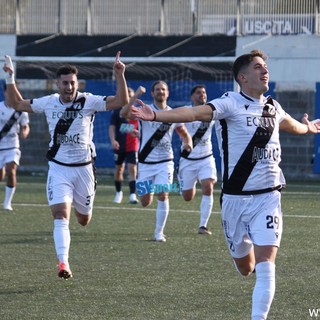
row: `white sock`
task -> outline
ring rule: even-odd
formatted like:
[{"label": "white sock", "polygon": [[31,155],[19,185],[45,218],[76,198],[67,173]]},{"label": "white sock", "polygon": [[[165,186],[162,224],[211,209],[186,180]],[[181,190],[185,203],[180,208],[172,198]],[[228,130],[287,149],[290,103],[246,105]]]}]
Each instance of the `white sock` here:
[{"label": "white sock", "polygon": [[69,221],[67,220],[59,219],[55,219],[54,222],[54,232],[53,232],[55,247],[57,255],[59,262],[63,262],[67,264],[68,264],[69,252],[70,245],[71,239],[69,227]]},{"label": "white sock", "polygon": [[14,195],[16,188],[17,187],[10,187],[6,186],[5,189],[5,197],[4,204],[3,202],[4,207],[11,206],[12,199]]},{"label": "white sock", "polygon": [[156,225],[155,232],[156,234],[161,233],[163,233],[166,222],[169,212],[169,201],[168,199],[164,201],[158,201],[156,212]]},{"label": "white sock", "polygon": [[207,227],[208,222],[211,215],[212,210],[214,201],[213,196],[213,195],[210,196],[202,195],[202,198],[200,206],[200,223],[199,227],[203,227],[201,226]]},{"label": "white sock", "polygon": [[256,281],[252,297],[252,320],[262,320],[267,319],[268,312],[272,303],[275,291],[275,263],[268,261],[263,262],[259,263],[255,266],[256,276]]}]

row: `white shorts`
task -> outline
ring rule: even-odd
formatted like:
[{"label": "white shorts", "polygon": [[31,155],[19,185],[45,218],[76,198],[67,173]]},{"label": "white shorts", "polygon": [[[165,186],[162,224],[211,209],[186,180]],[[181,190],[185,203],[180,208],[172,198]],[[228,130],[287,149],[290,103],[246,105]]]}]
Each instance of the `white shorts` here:
[{"label": "white shorts", "polygon": [[179,171],[178,175],[179,179],[180,187],[181,190],[189,190],[194,188],[197,182],[197,181],[201,181],[205,179],[212,179],[217,181],[217,173],[215,161],[212,155],[204,159],[198,160],[191,160],[180,158],[179,165]]},{"label": "white shorts", "polygon": [[95,180],[95,176],[92,164],[81,166],[73,167],[60,165],[53,162],[49,161],[49,168],[47,182],[47,198],[50,206],[55,204],[64,203],[72,203],[74,207],[80,214],[87,215],[92,214],[93,204],[95,196],[95,188],[96,184]]},{"label": "white shorts", "polygon": [[0,168],[4,167],[7,163],[13,162],[17,164],[15,165],[19,165],[20,163],[21,153],[20,149],[16,148],[14,148],[12,149],[0,150]]},{"label": "white shorts", "polygon": [[149,193],[155,193],[149,189],[150,184],[157,185],[168,185],[172,184],[173,180],[174,166],[174,162],[172,161],[165,162],[156,164],[146,164],[138,163],[138,173],[136,183],[136,189],[139,196]]},{"label": "white shorts", "polygon": [[281,194],[278,190],[272,192],[256,195],[242,196],[228,195],[224,194],[222,200],[222,224],[226,241],[228,245],[231,255],[235,258],[241,258],[248,255],[253,245],[263,246],[270,245],[279,247],[281,241],[283,221],[281,207]]}]

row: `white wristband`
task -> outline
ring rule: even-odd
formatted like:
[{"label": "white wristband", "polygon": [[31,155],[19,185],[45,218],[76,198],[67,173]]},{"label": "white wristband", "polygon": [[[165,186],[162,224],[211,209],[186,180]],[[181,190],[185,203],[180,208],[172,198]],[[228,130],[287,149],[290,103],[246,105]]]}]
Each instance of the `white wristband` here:
[{"label": "white wristband", "polygon": [[8,74],[6,78],[5,79],[6,84],[13,84],[15,83],[14,74]]}]

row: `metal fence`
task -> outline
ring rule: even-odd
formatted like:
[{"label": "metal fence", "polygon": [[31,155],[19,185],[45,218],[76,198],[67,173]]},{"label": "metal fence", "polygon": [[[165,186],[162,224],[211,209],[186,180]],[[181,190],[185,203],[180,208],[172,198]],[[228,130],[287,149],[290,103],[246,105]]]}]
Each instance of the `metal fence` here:
[{"label": "metal fence", "polygon": [[197,33],[204,34],[250,35],[255,34],[319,34],[319,0],[182,0],[0,0],[0,34],[77,34],[98,35],[107,34],[111,35],[146,34],[180,35]]}]

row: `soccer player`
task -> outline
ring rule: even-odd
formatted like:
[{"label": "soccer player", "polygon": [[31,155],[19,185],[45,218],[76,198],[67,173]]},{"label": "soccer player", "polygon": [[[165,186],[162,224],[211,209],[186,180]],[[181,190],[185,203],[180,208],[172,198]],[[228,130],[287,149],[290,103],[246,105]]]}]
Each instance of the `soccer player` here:
[{"label": "soccer player", "polygon": [[[196,192],[196,184],[198,180],[200,181],[202,194],[202,199],[200,205],[200,220],[198,234],[211,235],[212,233],[207,227],[208,222],[212,211],[214,201],[213,196],[214,185],[217,179],[217,174],[215,162],[212,151],[212,144],[211,139],[214,122],[213,120],[209,121],[197,121],[185,123],[187,129],[193,140],[193,148],[190,153],[186,152],[182,153],[179,162],[179,174],[178,172],[180,187],[182,191],[182,195],[185,201],[190,201],[194,199]],[[191,94],[192,106],[203,105],[207,102],[206,86],[200,84],[194,86],[191,90]]]},{"label": "soccer player", "polygon": [[[109,136],[114,152],[114,156],[116,167],[114,178],[116,193],[113,203],[121,203],[123,198],[122,185],[124,178],[125,164],[127,163],[129,178],[129,188],[130,192],[129,201],[132,204],[137,204],[138,202],[136,195],[136,182],[138,154],[139,141],[138,138],[138,120],[129,120],[120,116],[120,109],[117,109],[112,112],[109,130]],[[134,92],[132,88],[128,88],[128,94],[129,98],[133,96]]]},{"label": "soccer player", "polygon": [[[189,151],[192,149],[192,140],[185,127],[184,124],[175,124],[159,121],[160,122],[140,121],[139,127],[140,133],[140,143],[138,155],[138,165],[137,192],[140,197],[140,200],[143,207],[149,206],[153,201],[154,192],[157,194],[156,224],[154,234],[154,241],[165,242],[166,240],[164,230],[169,212],[169,191],[173,181],[174,164],[173,159],[172,136],[175,129],[182,140],[182,148]],[[169,96],[169,89],[166,82],[159,80],[153,83],[151,87],[151,95],[153,98],[153,103],[150,108],[160,113],[164,113],[171,109],[167,104],[167,100]],[[128,116],[126,105],[120,113],[124,116]],[[153,190],[152,186],[160,186],[160,190]]]},{"label": "soccer player", "polygon": [[256,280],[252,296],[252,320],[266,319],[275,293],[275,262],[282,234],[281,190],[285,185],[285,180],[279,165],[281,158],[281,148],[279,138],[279,130],[301,135],[320,133],[320,121],[316,120],[309,122],[307,113],[303,116],[302,123],[294,119],[284,111],[280,104],[269,96],[263,96],[268,91],[269,73],[265,54],[259,50],[254,50],[249,53],[239,56],[233,64],[233,75],[240,87],[240,92],[226,92],[221,98],[215,99],[203,105],[190,108],[179,108],[166,112],[158,112],[139,101],[141,108],[132,107],[131,115],[145,121],[186,122],[198,120],[207,121],[216,120],[216,129],[222,161],[222,223],[226,241],[231,255],[234,260],[237,270],[246,277],[255,271]]},{"label": "soccer player", "polygon": [[69,266],[69,251],[71,238],[69,226],[72,204],[74,208],[76,217],[80,225],[85,226],[89,223],[92,214],[96,183],[92,158],[93,147],[93,123],[95,113],[118,108],[128,103],[128,97],[126,81],[124,76],[125,66],[119,59],[120,52],[118,52],[113,68],[117,86],[116,96],[101,96],[78,92],[78,69],[72,65],[64,65],[58,68],[56,75],[56,83],[59,93],[29,100],[23,99],[15,84],[13,67],[10,57],[6,56],[6,61],[3,68],[7,75],[6,79],[9,104],[18,111],[45,113],[51,137],[47,154],[49,162],[49,168],[47,180],[47,198],[54,220],[54,228],[53,232],[55,247],[59,263],[58,268],[58,276],[67,279],[73,276]]},{"label": "soccer player", "polygon": [[17,179],[16,176],[17,168],[19,165],[21,156],[19,134],[22,139],[26,139],[28,137],[30,130],[28,113],[24,112],[18,112],[9,106],[7,96],[7,87],[5,83],[3,85],[3,89],[5,100],[0,102],[0,175],[0,180],[3,180],[6,176],[5,197],[2,207],[6,210],[12,211],[12,201],[16,188]]}]

